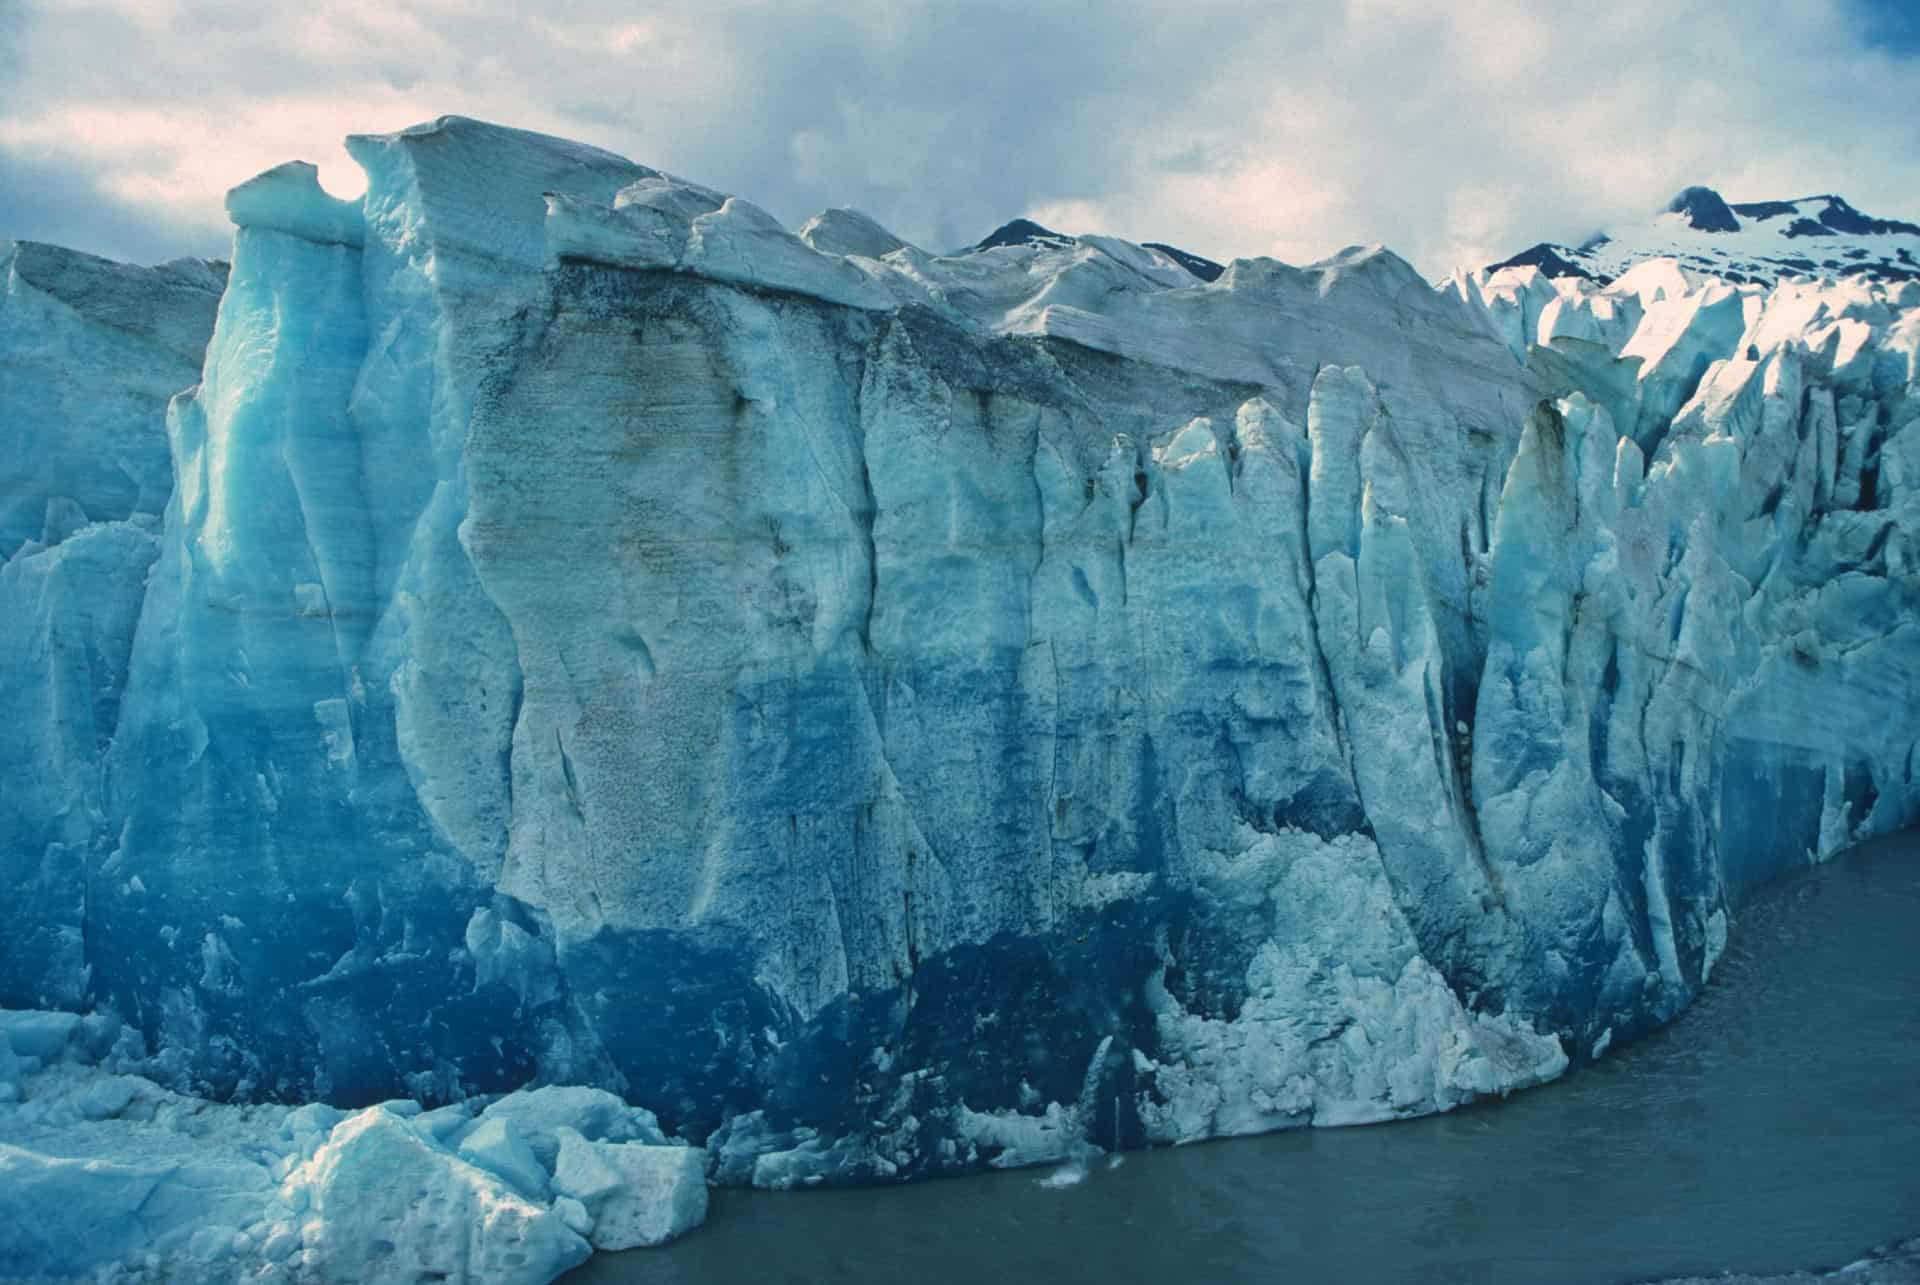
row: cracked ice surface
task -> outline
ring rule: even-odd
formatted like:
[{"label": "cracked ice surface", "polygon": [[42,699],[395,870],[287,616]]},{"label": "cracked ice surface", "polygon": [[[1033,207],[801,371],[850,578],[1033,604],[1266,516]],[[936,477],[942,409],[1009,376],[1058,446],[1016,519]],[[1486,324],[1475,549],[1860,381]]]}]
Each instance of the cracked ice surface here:
[{"label": "cracked ice surface", "polygon": [[[449,117],[352,144],[368,193],[341,204],[292,164],[235,190],[236,254],[197,390],[172,405],[166,515],[58,507],[0,573],[19,680],[0,690],[42,783],[0,804],[9,874],[45,890],[13,916],[42,948],[0,953],[0,998],[117,1011],[197,1089],[245,1098],[452,1102],[537,1082],[611,1089],[710,1151],[717,1180],[779,1186],[1069,1159],[1109,1147],[1421,1113],[1538,1082],[1673,1015],[1702,986],[1749,884],[1917,817],[1920,286],[1863,282],[1730,285],[1651,261],[1604,288],[1513,268],[1429,285],[1388,251],[1360,247],[1308,268],[1244,259],[1204,286],[1161,253],[1103,237],[941,258],[840,210],[789,233],[753,206],[592,149]],[[564,1111],[517,1130],[541,1167],[563,1148]],[[533,1172],[496,1127],[467,1149],[508,1173]]]}]

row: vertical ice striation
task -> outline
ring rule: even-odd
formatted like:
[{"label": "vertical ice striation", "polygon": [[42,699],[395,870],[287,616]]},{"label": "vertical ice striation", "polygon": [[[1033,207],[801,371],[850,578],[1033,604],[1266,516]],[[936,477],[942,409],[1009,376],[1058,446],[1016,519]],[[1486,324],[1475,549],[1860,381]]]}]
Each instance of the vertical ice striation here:
[{"label": "vertical ice striation", "polygon": [[[1049,1160],[1098,1147],[1413,1115],[1532,1083],[1670,1016],[1699,991],[1750,883],[1917,817],[1920,285],[1730,284],[1651,262],[1606,286],[1513,268],[1432,286],[1377,246],[1304,267],[1241,259],[1204,285],[1159,253],[1104,238],[1032,242],[937,258],[844,211],[790,234],[753,206],[582,146],[447,117],[352,144],[368,194],[337,203],[296,163],[235,189],[236,255],[200,386],[170,412],[173,487],[98,513],[77,480],[0,574],[18,640],[4,698],[35,731],[5,802],[9,857],[45,873],[19,924],[58,987],[9,962],[0,999],[114,1007],[219,1092],[368,1102],[560,1083],[609,1087],[711,1149],[720,1179],[786,1186]],[[485,1135],[474,1152],[517,1165],[511,1139]]]},{"label": "vertical ice striation", "polygon": [[0,242],[0,559],[0,635],[7,659],[0,685],[0,781],[0,880],[10,895],[7,930],[0,934],[0,989],[17,1003],[77,1005],[87,996],[89,960],[83,925],[89,893],[85,861],[105,821],[100,762],[116,726],[133,636],[172,478],[162,416],[169,396],[196,382],[225,276],[225,264],[183,260],[157,268],[136,268],[33,242]]}]

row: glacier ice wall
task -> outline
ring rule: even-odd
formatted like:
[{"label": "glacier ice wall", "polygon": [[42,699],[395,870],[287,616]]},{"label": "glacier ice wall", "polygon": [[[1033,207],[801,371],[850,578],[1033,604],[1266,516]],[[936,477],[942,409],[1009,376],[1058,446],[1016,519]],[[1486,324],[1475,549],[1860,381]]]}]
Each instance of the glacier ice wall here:
[{"label": "glacier ice wall", "polygon": [[225,265],[187,260],[147,270],[33,242],[0,242],[0,573],[0,726],[0,880],[9,894],[0,946],[0,984],[15,1002],[78,1005],[86,994],[87,960],[83,932],[87,860],[105,819],[99,764],[115,730],[131,645],[172,477],[162,418],[168,398],[197,381],[224,280]]},{"label": "glacier ice wall", "polygon": [[68,872],[79,893],[11,917],[66,944],[41,977],[0,969],[0,1001],[107,1005],[188,1060],[199,1087],[235,1096],[447,1099],[539,1080],[609,1086],[713,1151],[721,1180],[780,1185],[1030,1162],[1106,1146],[1417,1114],[1535,1082],[1673,1015],[1705,982],[1745,885],[1918,815],[1920,285],[1727,286],[1654,262],[1603,289],[1518,268],[1430,285],[1387,251],[1359,248],[1306,268],[1244,259],[1203,285],[1160,252],[1104,238],[939,258],[841,210],[790,233],[750,204],[560,140],[447,118],[350,143],[368,193],[339,203],[296,163],[234,190],[235,258],[199,386],[168,413],[173,482],[162,527],[103,519],[66,540],[69,577],[151,578],[97,619],[41,587],[13,656],[69,632],[120,640],[117,669],[12,669],[7,692],[67,740],[43,793],[7,795],[5,859]]}]

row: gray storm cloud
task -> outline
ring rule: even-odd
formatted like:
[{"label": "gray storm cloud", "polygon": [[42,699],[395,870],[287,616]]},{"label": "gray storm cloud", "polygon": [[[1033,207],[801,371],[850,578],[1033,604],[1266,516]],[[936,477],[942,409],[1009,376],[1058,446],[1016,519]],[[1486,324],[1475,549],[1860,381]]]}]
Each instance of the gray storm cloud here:
[{"label": "gray storm cloud", "polygon": [[1362,0],[1320,3],[836,5],[562,4],[535,20],[521,6],[457,1],[213,4],[176,0],[0,0],[0,234],[48,239],[138,259],[223,252],[225,188],[290,156],[317,161],[337,190],[355,186],[338,138],[454,111],[581,138],[754,199],[791,224],[826,206],[853,205],[928,248],[952,248],[1021,213],[1074,230],[1172,241],[1217,258],[1265,254],[1302,262],[1354,242],[1387,242],[1432,275],[1546,238],[1575,239],[1614,217],[1644,213],[1685,183],[1707,182],[1742,200],[1839,189],[1863,209],[1904,217],[1920,214],[1920,60],[1875,36],[1875,13],[1851,0],[1770,0],[1684,7],[1631,0],[1603,8]]}]

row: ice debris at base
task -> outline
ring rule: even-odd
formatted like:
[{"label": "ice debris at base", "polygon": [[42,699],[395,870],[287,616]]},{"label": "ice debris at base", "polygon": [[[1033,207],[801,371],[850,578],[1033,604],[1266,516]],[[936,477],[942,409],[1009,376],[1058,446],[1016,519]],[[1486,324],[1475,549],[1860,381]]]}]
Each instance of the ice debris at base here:
[{"label": "ice debris at base", "polygon": [[[342,1285],[408,1285],[421,1280],[545,1283],[600,1249],[662,1244],[700,1224],[706,1212],[705,1152],[664,1140],[650,1114],[592,1090],[532,1090],[469,1106],[423,1111],[415,1101],[393,1101],[350,1112],[324,1106],[223,1105],[177,1094],[155,1081],[177,1076],[178,1062],[144,1056],[139,1035],[107,1017],[0,1010],[0,1279],[52,1279],[338,1282]],[[603,1177],[588,1191],[569,1190],[565,1163],[556,1171],[552,1119],[570,1106],[560,1144],[591,1148]]]},{"label": "ice debris at base", "polygon": [[591,1241],[595,1249],[617,1250],[662,1244],[704,1221],[707,1202],[703,1152],[692,1148],[588,1140],[575,1130],[562,1129],[554,1175],[554,1188],[595,1213]]},{"label": "ice debris at base", "polygon": [[[751,204],[578,144],[447,117],[349,143],[369,186],[344,204],[291,164],[235,190],[236,253],[196,385],[147,426],[171,466],[121,450],[119,420],[10,379],[11,428],[40,479],[0,578],[10,791],[0,799],[0,881],[20,892],[0,939],[0,1002],[118,1012],[187,1087],[221,1098],[436,1103],[550,1083],[473,1134],[457,1106],[399,1125],[470,1185],[552,1179],[542,1207],[577,1238],[644,1239],[685,1216],[588,1200],[597,1182],[673,1180],[605,1144],[703,1143],[717,1181],[783,1187],[1060,1161],[1147,1143],[1416,1115],[1537,1083],[1666,1021],[1699,992],[1752,883],[1920,818],[1920,282],[1795,280],[1764,288],[1649,259],[1605,285],[1514,267],[1430,283],[1378,246],[1303,267],[1243,258],[1206,281],[1165,251],[1104,237],[1045,237],[934,256],[843,210],[789,232]],[[165,335],[189,335],[206,300],[173,277],[68,291],[17,251],[1,332],[61,389],[192,384],[177,341],[95,373],[119,293],[178,310]],[[107,431],[141,483],[101,500],[73,443]]]}]

